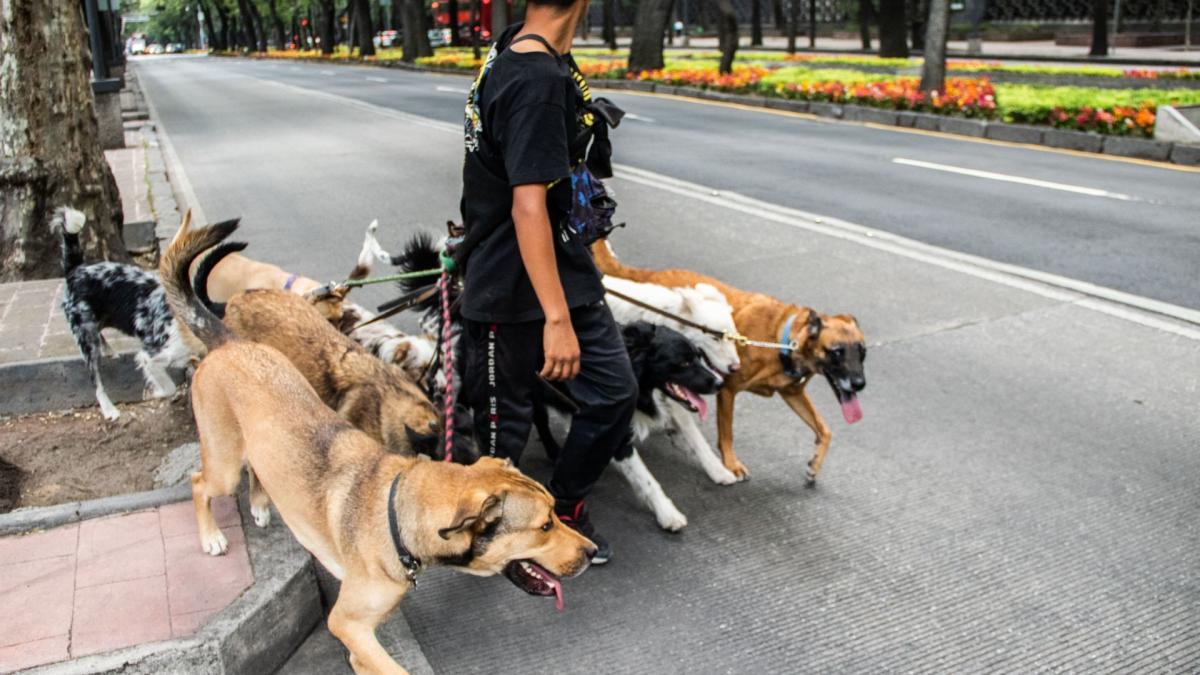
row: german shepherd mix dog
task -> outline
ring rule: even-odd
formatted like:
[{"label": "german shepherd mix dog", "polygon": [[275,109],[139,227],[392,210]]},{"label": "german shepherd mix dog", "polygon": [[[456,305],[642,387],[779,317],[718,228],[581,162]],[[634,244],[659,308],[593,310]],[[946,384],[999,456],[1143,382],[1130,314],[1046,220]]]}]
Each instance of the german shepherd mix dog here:
[{"label": "german shepherd mix dog", "polygon": [[805,389],[813,374],[823,374],[838,398],[846,423],[856,423],[863,416],[857,395],[865,386],[864,363],[866,355],[865,339],[855,318],[849,315],[824,315],[810,308],[785,303],[766,295],[744,291],[684,268],[654,271],[625,266],[617,260],[606,240],[593,245],[592,250],[597,266],[603,273],[632,280],[676,287],[707,283],[722,291],[734,309],[734,321],[740,334],[750,339],[775,343],[797,342],[796,350],[780,350],[750,346],[739,346],[742,368],[728,377],[718,395],[718,443],[724,466],[741,478],[749,473],[733,451],[734,400],[737,394],[746,391],[768,397],[778,393],[789,406],[815,433],[816,452],[808,464],[806,476],[810,484],[815,481],[826,455],[831,438],[830,430],[817,412]]},{"label": "german shepherd mix dog", "polygon": [[[255,289],[236,294],[224,306],[224,323],[240,338],[271,346],[285,355],[314,388],[321,399],[349,422],[391,450],[406,454],[412,452],[437,453],[440,427],[438,413],[420,388],[399,368],[381,361],[333,327],[307,300],[294,293],[272,289]],[[213,313],[206,294],[207,273],[221,262],[213,259],[244,247],[241,242],[228,242],[216,247],[198,267],[194,287],[198,301]],[[184,230],[182,236],[199,237]],[[190,267],[193,261],[188,258],[182,262]]]},{"label": "german shepherd mix dog", "polygon": [[102,328],[111,327],[140,340],[142,348],[135,357],[153,397],[159,398],[173,395],[177,387],[167,371],[169,367],[184,368],[192,356],[173,318],[160,283],[151,273],[133,265],[105,262],[84,265],[78,235],[87,221],[84,213],[68,207],[59,207],[51,222],[51,230],[60,233],[65,286],[62,305],[68,324],[88,369],[102,414],[108,420],[118,420],[120,412],[105,393],[99,370],[100,351],[105,345],[101,332]]},{"label": "german shepherd mix dog", "polygon": [[[622,327],[622,335],[639,385],[639,394],[633,419],[632,442],[617,451],[612,464],[629,482],[640,500],[653,512],[660,527],[669,531],[679,531],[687,525],[686,517],[667,496],[659,483],[644,464],[634,444],[643,442],[653,432],[675,433],[681,425],[674,415],[687,408],[697,413],[696,402],[703,406],[700,396],[716,393],[723,381],[704,364],[704,355],[688,338],[673,329],[638,320]],[[552,459],[556,459],[560,449],[550,429],[546,406],[570,399],[566,389],[549,384],[545,386],[554,386],[559,395],[544,397],[535,404],[534,421],[544,447]]]},{"label": "german shepherd mix dog", "polygon": [[503,461],[490,459],[469,466],[394,455],[333,413],[286,357],[274,348],[239,339],[194,296],[188,273],[190,262],[202,251],[222,241],[234,227],[212,227],[178,234],[160,263],[167,294],[175,313],[210,350],[193,378],[192,395],[203,469],[191,477],[201,548],[212,555],[223,555],[228,545],[211,511],[211,498],[235,493],[244,465],[248,467],[251,510],[258,526],[269,524],[271,502],[296,537],[343,585],[327,620],[330,631],[349,649],[351,665],[357,673],[406,673],[379,644],[374,630],[397,606],[424,566],[443,565],[481,577],[502,573],[527,594],[562,597],[560,579],[582,573],[596,549],[591,542],[556,519],[550,493]]}]

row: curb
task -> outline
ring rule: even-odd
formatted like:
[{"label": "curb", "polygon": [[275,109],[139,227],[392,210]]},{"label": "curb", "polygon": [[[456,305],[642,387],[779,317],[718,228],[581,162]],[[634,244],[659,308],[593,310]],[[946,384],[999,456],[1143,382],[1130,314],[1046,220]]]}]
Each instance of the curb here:
[{"label": "curb", "polygon": [[0,515],[0,536],[4,536],[51,528],[87,519],[151,508],[186,500],[191,498],[191,484],[186,482],[179,485],[153,490],[43,507],[24,508]]},{"label": "curb", "polygon": [[[0,365],[0,416],[27,414],[92,406],[96,405],[93,386],[81,356],[41,359]],[[143,402],[145,384],[132,352],[126,352],[113,357],[100,358],[100,371],[105,390],[115,403]],[[177,385],[183,381],[180,371],[169,371]]]},{"label": "curb", "polygon": [[236,600],[216,615],[196,634],[190,637],[150,643],[21,671],[29,675],[137,674],[182,673],[209,675],[272,673],[277,670],[308,635],[323,615],[311,557],[295,540],[280,520],[275,519],[270,527],[262,530],[252,523],[244,490],[240,490],[239,506],[251,565],[255,575],[254,583]]}]

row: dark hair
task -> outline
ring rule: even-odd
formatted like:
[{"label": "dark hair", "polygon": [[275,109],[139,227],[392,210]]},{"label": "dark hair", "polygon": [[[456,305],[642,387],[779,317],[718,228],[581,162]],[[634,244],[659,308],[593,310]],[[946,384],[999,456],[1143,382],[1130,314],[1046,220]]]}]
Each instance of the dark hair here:
[{"label": "dark hair", "polygon": [[527,5],[547,6],[565,9],[570,7],[581,0],[527,0]]}]

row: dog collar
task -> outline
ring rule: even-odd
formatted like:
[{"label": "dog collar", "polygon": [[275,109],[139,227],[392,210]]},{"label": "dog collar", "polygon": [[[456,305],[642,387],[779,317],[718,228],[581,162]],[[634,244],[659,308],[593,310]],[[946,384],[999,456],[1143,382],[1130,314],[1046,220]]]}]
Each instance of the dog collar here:
[{"label": "dog collar", "polygon": [[297,279],[298,277],[296,273],[291,273],[287,278],[283,287],[283,290],[287,291],[291,291],[292,287]]},{"label": "dog collar", "polygon": [[[811,374],[806,370],[797,370],[794,366],[791,360],[792,348],[785,346],[779,350],[779,356],[784,374],[795,379],[805,379]],[[791,345],[790,333],[797,315],[793,314],[788,317],[784,325],[780,342],[784,345]]]},{"label": "dog collar", "polygon": [[392,540],[400,561],[405,570],[406,577],[415,588],[417,581],[417,576],[422,568],[422,562],[402,543],[395,507],[395,503],[398,487],[402,474],[398,473],[391,484],[387,506],[389,527]]}]

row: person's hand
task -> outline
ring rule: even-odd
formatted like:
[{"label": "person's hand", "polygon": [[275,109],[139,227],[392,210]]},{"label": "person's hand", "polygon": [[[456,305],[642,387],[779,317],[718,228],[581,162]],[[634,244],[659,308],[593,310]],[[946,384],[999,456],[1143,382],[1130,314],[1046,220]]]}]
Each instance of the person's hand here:
[{"label": "person's hand", "polygon": [[544,365],[540,373],[543,378],[550,381],[561,381],[573,379],[580,372],[580,348],[569,318],[560,320],[547,320],[544,329]]}]

